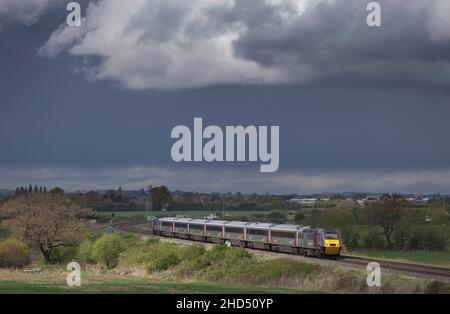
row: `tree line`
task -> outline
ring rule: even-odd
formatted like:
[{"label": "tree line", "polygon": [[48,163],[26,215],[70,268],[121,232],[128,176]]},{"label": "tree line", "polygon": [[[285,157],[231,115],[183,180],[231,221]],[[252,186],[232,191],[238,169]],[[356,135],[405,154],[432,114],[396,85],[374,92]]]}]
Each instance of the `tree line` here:
[{"label": "tree line", "polygon": [[321,211],[314,211],[304,219],[301,223],[315,225],[325,225],[338,227],[341,231],[344,243],[349,249],[358,249],[419,250],[444,251],[448,248],[450,236],[450,206],[445,202],[437,202],[421,207],[414,206],[402,196],[397,194],[384,194],[376,203],[365,206],[346,206],[333,208]]},{"label": "tree line", "polygon": [[58,187],[56,187],[47,192],[47,186],[39,186],[30,184],[29,185],[28,187],[24,186],[20,186],[16,187],[14,194],[15,197],[22,196],[23,196],[40,193],[45,193],[49,192],[53,194],[64,194],[65,192],[64,190]]}]

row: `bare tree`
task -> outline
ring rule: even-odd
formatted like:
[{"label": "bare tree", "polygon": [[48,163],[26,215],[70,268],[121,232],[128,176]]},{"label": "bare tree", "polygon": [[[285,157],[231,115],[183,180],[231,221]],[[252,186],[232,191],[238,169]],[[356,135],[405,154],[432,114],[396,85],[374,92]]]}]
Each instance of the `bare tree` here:
[{"label": "bare tree", "polygon": [[78,244],[79,238],[78,228],[80,227],[79,221],[79,217],[90,210],[82,209],[62,194],[56,193],[33,193],[26,196],[21,196],[13,199],[5,203],[2,207],[4,212],[13,213],[14,221],[17,227],[17,230],[24,240],[28,241],[38,246],[44,258],[45,263],[51,262],[52,254],[55,248],[63,246],[74,246]]},{"label": "bare tree", "polygon": [[369,206],[364,210],[366,223],[371,224],[382,226],[385,236],[387,247],[392,250],[393,246],[392,235],[395,229],[396,224],[399,222],[403,215],[405,210],[409,204],[402,196],[395,194],[390,195],[385,193],[374,205]]}]

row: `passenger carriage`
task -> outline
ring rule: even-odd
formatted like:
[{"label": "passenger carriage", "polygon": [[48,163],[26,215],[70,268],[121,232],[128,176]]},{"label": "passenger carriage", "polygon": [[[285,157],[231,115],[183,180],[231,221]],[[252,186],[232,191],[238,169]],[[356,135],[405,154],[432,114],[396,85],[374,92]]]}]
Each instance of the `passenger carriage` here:
[{"label": "passenger carriage", "polygon": [[213,243],[224,243],[229,245],[268,250],[272,251],[299,254],[307,256],[326,257],[336,257],[340,255],[342,241],[338,229],[329,227],[323,227],[303,226],[287,224],[254,223],[239,221],[212,220],[167,217],[158,219],[154,225],[155,227],[154,234],[160,235]]}]

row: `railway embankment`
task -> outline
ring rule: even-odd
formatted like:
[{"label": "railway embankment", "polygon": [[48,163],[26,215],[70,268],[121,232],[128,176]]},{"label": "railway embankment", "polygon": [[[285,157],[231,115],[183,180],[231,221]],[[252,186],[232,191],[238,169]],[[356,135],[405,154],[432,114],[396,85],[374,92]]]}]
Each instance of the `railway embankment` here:
[{"label": "railway embankment", "polygon": [[287,288],[323,291],[334,293],[450,293],[450,284],[439,280],[415,278],[408,276],[382,272],[381,287],[368,287],[367,282],[367,273],[365,269],[345,267],[336,267],[332,261],[320,261],[328,263],[317,263],[296,259],[289,256],[269,254],[260,254],[240,248],[231,248],[221,245],[206,245],[199,243],[173,243],[166,240],[134,238],[119,255],[115,267],[108,267],[100,261],[96,265],[108,272],[119,274],[154,278],[171,281],[176,280],[197,282],[198,281],[232,285],[264,287],[268,289],[279,288]]}]

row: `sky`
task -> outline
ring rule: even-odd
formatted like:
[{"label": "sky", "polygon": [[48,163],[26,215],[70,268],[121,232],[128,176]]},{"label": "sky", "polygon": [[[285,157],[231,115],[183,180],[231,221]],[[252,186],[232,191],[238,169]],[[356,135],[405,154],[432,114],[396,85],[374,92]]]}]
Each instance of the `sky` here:
[{"label": "sky", "polygon": [[[208,192],[307,193],[352,191],[418,193],[450,193],[450,15],[450,2],[445,0],[381,0],[382,27],[369,28],[366,23],[368,1],[354,0],[189,0],[137,0],[129,2],[114,0],[79,1],[82,9],[82,27],[66,26],[66,1],[47,0],[27,1],[0,0],[0,189],[32,184],[62,187],[66,189],[142,188],[149,184],[166,185],[171,189]],[[175,163],[171,157],[171,129],[179,124],[192,127],[194,117],[202,117],[205,125],[280,126],[280,166],[276,173],[259,173],[259,163],[215,162]]]}]

